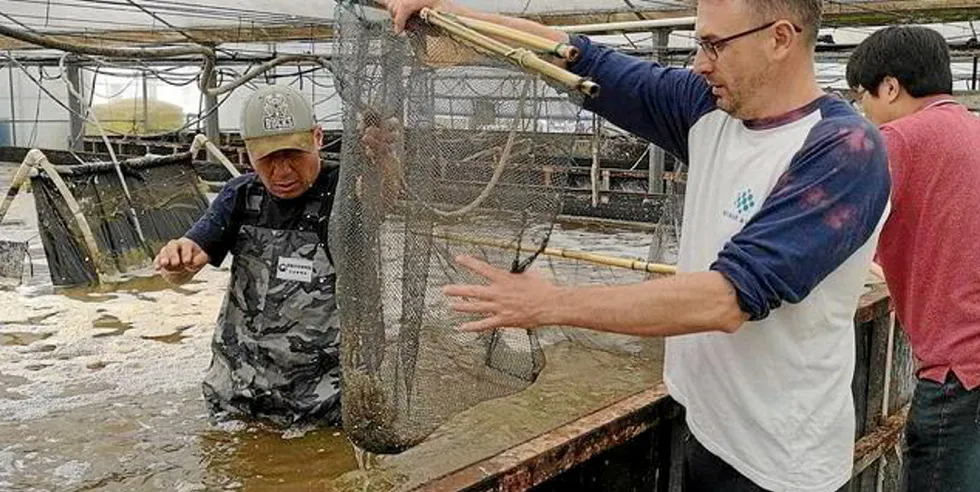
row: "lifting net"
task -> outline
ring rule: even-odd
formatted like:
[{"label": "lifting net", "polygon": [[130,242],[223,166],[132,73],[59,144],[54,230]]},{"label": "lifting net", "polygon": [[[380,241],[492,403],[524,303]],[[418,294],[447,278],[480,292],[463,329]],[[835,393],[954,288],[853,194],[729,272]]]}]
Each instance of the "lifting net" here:
[{"label": "lifting net", "polygon": [[[394,36],[387,12],[343,4],[337,7],[338,36],[334,55],[335,79],[344,101],[342,167],[330,233],[330,249],[335,260],[342,333],[343,415],[345,432],[356,445],[374,453],[397,453],[419,443],[450,416],[479,402],[520,392],[534,382],[545,362],[537,334],[524,330],[501,330],[477,334],[457,332],[459,325],[473,318],[453,312],[441,288],[448,284],[486,282],[455,263],[454,257],[464,253],[513,272],[524,271],[545,247],[560,211],[579,109],[544,82],[504,62],[494,60],[445,37],[416,19],[407,36]],[[395,173],[367,156],[361,143],[364,128],[393,118],[402,129]]]},{"label": "lifting net", "polygon": [[99,269],[105,275],[116,275],[148,267],[158,250],[168,241],[182,236],[207,209],[208,201],[199,186],[191,154],[187,152],[170,156],[149,156],[119,162],[129,193],[128,197],[122,186],[114,164],[100,162],[55,166],[56,171],[77,203],[91,230],[98,252],[95,259],[88,251],[79,223],[52,177],[42,169],[31,180],[41,238],[54,286],[94,284],[99,281]]}]

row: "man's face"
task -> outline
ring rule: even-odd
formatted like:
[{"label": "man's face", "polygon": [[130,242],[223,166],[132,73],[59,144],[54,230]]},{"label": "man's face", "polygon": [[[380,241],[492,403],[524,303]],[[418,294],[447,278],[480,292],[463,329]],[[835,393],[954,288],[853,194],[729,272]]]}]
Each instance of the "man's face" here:
[{"label": "man's face", "polygon": [[[253,161],[252,166],[269,192],[279,198],[289,199],[299,197],[311,187],[319,175],[321,167],[319,154],[295,149],[284,149],[267,155],[262,158]],[[318,127],[310,133],[310,138],[314,140],[316,149],[320,148],[322,141],[322,130]]]},{"label": "man's face", "polygon": [[897,114],[896,106],[893,104],[897,95],[897,84],[886,78],[877,89],[877,94],[874,94],[860,86],[856,90],[857,94],[855,99],[859,102],[866,117],[873,123],[880,126],[896,119],[903,115]]},{"label": "man's face", "polygon": [[[770,28],[717,45],[715,53],[699,48],[694,63],[694,70],[705,77],[712,87],[712,92],[716,98],[718,107],[737,118],[753,119],[764,104],[763,89],[769,67],[767,55],[764,50],[765,44],[771,35]],[[709,42],[718,40],[753,29],[765,24],[768,20],[759,18],[745,0],[699,0],[698,5],[696,35],[698,39]]]}]

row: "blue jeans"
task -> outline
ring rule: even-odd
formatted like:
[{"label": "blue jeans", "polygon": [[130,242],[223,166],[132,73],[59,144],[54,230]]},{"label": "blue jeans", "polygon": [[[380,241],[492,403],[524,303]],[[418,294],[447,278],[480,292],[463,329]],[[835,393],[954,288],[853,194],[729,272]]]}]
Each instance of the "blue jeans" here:
[{"label": "blue jeans", "polygon": [[906,441],[903,491],[911,492],[980,492],[980,387],[968,392],[951,370],[944,384],[921,379],[917,382],[906,430]]}]

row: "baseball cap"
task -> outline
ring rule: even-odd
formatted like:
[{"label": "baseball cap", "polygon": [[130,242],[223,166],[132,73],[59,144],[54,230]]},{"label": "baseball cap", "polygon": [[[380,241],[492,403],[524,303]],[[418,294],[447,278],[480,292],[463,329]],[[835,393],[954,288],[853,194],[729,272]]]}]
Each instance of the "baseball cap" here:
[{"label": "baseball cap", "polygon": [[310,133],[316,126],[311,103],[303,94],[296,90],[286,86],[270,85],[255,91],[247,97],[241,115],[241,132],[251,159],[259,159],[279,150],[293,149],[311,152],[319,152]]}]

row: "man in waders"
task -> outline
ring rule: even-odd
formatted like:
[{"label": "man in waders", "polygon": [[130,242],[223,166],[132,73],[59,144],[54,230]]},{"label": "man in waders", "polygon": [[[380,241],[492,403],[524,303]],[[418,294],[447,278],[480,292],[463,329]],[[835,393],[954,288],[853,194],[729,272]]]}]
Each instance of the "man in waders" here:
[{"label": "man in waders", "polygon": [[[319,153],[324,132],[315,122],[311,104],[301,93],[284,86],[270,86],[252,93],[245,102],[241,119],[241,130],[254,171],[230,180],[210,206],[208,212],[181,238],[170,242],[159,252],[154,264],[170,284],[186,283],[207,263],[218,267],[229,252],[233,255],[230,284],[212,341],[212,360],[203,384],[203,393],[212,413],[264,418],[282,425],[340,424],[340,333],[335,296],[335,270],[327,245],[328,222],[340,169],[321,165]],[[369,156],[389,157],[396,132],[370,127],[361,139]]]}]

